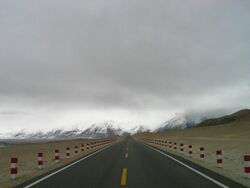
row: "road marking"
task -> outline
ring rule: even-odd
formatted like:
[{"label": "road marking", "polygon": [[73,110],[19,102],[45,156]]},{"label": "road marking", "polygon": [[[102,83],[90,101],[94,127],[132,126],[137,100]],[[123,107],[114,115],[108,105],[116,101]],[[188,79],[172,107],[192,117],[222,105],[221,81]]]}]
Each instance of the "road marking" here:
[{"label": "road marking", "polygon": [[125,156],[126,160],[128,157],[128,153],[126,153]]},{"label": "road marking", "polygon": [[49,178],[53,176],[54,175],[55,175],[64,170],[65,170],[74,165],[92,156],[110,147],[114,145],[112,143],[112,145],[105,147],[86,156],[80,159],[79,160],[72,163],[52,173],[32,183],[24,187],[25,188],[29,188]]},{"label": "road marking", "polygon": [[229,188],[229,187],[218,181],[214,179],[199,171],[193,168],[182,162],[167,154],[159,150],[154,148],[151,146],[144,144],[146,146],[155,151],[160,153],[165,156],[171,159],[176,162],[192,171],[208,180],[223,188]]},{"label": "road marking", "polygon": [[121,181],[121,185],[124,186],[126,185],[127,181],[127,168],[123,168],[122,172]]}]

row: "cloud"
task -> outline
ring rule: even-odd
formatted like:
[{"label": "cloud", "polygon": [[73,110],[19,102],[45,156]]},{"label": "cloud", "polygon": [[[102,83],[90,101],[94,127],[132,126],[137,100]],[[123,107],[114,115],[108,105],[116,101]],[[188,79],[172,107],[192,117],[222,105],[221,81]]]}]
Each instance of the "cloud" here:
[{"label": "cloud", "polygon": [[[127,112],[119,121],[130,121],[129,113],[141,114],[133,122],[147,123],[148,119],[142,115],[150,114],[154,117],[149,122],[155,124],[177,112],[203,111],[221,109],[226,111],[240,108],[250,103],[246,95],[249,91],[249,76],[250,65],[249,61],[250,39],[249,2],[221,1],[201,1],[193,0],[186,2],[178,0],[158,0],[154,1],[130,0],[125,1],[117,0],[102,1],[98,0],[88,1],[43,0],[33,1],[0,1],[0,99],[1,109],[5,110],[10,108],[19,109],[27,108],[32,112],[42,110],[66,115],[65,111],[73,111],[79,115],[81,110],[87,111],[91,109],[93,114],[102,117],[99,112],[113,119],[112,115],[114,111],[121,109]],[[231,97],[231,90],[237,90],[236,94]],[[77,118],[70,115],[69,119]],[[87,118],[82,116],[83,120]]]},{"label": "cloud", "polygon": [[13,110],[6,110],[8,111],[4,111],[0,112],[1,115],[9,115],[7,116],[11,115],[9,116],[22,115],[30,115],[30,113],[29,112],[21,111],[15,110],[17,111]]}]

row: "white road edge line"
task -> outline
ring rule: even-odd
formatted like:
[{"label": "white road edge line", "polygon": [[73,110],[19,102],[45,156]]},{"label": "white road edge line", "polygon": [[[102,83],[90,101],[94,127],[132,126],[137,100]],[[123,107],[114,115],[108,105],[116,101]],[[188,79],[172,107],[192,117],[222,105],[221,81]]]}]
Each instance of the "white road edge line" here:
[{"label": "white road edge line", "polygon": [[153,147],[148,145],[144,143],[142,143],[146,146],[155,151],[156,151],[169,158],[183,166],[196,173],[197,174],[198,174],[208,180],[223,188],[229,188],[229,187],[218,181],[214,179],[199,171],[193,168],[182,162],[167,154],[157,149],[153,148]]},{"label": "white road edge line", "polygon": [[103,149],[98,150],[93,153],[90,154],[80,159],[79,160],[72,163],[52,173],[30,184],[22,188],[29,188],[49,178],[56,174],[57,174],[62,171],[65,170],[70,167],[90,157],[104,150],[109,148],[110,147],[115,144],[115,143],[107,147],[101,148]]}]

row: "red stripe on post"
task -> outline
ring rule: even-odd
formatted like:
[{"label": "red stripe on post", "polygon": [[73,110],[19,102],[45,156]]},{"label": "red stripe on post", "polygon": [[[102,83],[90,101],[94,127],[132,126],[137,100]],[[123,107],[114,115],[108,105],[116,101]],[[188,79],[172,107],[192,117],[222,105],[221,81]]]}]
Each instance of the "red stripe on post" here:
[{"label": "red stripe on post", "polygon": [[17,168],[11,168],[11,174],[17,174],[18,171]]},{"label": "red stripe on post", "polygon": [[224,161],[221,159],[217,159],[217,163],[220,164]]},{"label": "red stripe on post", "polygon": [[250,173],[250,167],[245,167],[245,173]]},{"label": "red stripe on post", "polygon": [[14,157],[12,158],[11,159],[11,163],[17,163],[18,161],[19,160],[15,157]]},{"label": "red stripe on post", "polygon": [[216,153],[216,155],[222,155],[222,150],[217,150]]},{"label": "red stripe on post", "polygon": [[250,161],[250,155],[245,155],[244,157],[244,161]]}]

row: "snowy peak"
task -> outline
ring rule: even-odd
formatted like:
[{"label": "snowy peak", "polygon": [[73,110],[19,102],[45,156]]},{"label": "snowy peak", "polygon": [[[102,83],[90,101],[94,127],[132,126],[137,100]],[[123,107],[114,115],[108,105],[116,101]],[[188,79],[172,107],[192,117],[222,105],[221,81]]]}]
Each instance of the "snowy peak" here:
[{"label": "snowy peak", "polygon": [[139,126],[136,126],[129,130],[130,135],[131,134],[135,134],[143,132],[149,131],[149,129],[141,125],[137,125]]},{"label": "snowy peak", "polygon": [[84,135],[86,137],[96,137],[94,138],[108,137],[118,135],[122,135],[123,131],[121,128],[112,121],[106,121],[102,123],[97,123],[92,125],[83,132],[82,135]]},{"label": "snowy peak", "polygon": [[167,121],[162,124],[161,124],[159,128],[154,131],[156,132],[161,132],[169,130],[179,130],[194,126],[194,122],[186,117],[184,116],[175,116],[175,117]]}]

